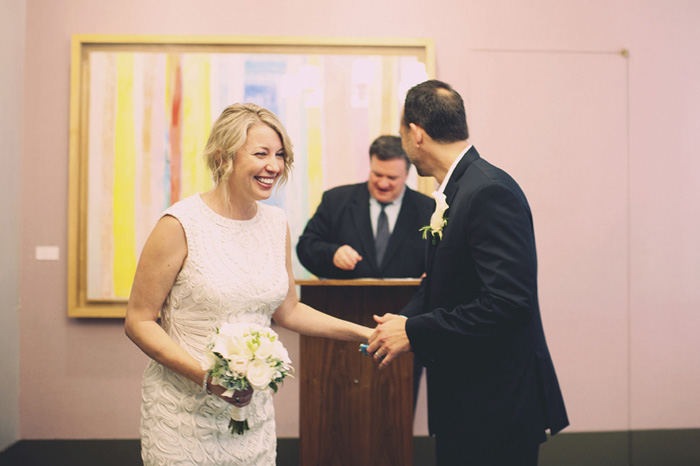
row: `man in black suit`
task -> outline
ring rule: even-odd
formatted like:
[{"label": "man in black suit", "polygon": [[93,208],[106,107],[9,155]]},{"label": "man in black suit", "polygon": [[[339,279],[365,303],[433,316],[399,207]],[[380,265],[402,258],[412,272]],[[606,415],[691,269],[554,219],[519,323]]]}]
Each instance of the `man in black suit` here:
[{"label": "man in black suit", "polygon": [[380,136],[370,146],[370,172],[368,182],[336,187],[325,192],[315,214],[309,221],[297,244],[297,254],[301,264],[318,277],[342,279],[365,278],[420,278],[425,271],[425,250],[419,229],[427,223],[434,206],[434,201],[427,196],[410,189],[405,185],[410,165],[398,136]]},{"label": "man in black suit", "polygon": [[538,304],[536,251],[532,215],[524,193],[508,174],[482,159],[470,143],[462,97],[447,84],[433,79],[415,86],[407,93],[401,125],[403,147],[421,175],[434,176],[440,185],[435,195],[439,205],[426,232],[428,248],[426,275],[418,292],[399,316],[390,314],[375,318],[379,325],[370,339],[369,350],[383,368],[402,353],[412,350],[427,368],[430,433],[436,436],[437,465],[537,465],[539,444],[546,440],[546,429],[553,435],[568,425],[565,407],[545,338]]}]

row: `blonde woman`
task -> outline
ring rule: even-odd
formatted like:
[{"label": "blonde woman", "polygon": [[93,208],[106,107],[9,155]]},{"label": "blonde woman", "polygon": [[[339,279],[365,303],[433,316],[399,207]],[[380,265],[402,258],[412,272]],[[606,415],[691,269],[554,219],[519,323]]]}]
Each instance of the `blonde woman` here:
[{"label": "blonde woman", "polygon": [[[275,465],[276,451],[274,411],[270,393],[252,391],[236,392],[233,397],[223,397],[224,388],[214,385],[200,364],[210,335],[224,322],[252,322],[268,326],[272,318],[282,327],[307,335],[362,342],[367,341],[372,329],[331,317],[300,303],[296,295],[292,270],[290,233],[283,210],[258,202],[270,197],[275,186],[286,181],[293,162],[292,148],[285,129],[273,113],[254,104],[234,104],[225,109],[213,126],[204,154],[215,183],[211,191],[186,198],[165,211],[145,244],[137,269],[125,320],[125,333],[151,359],[143,375],[141,432],[143,461],[147,465],[164,464]],[[228,429],[230,405],[248,406],[249,431],[242,435],[232,435]]]}]

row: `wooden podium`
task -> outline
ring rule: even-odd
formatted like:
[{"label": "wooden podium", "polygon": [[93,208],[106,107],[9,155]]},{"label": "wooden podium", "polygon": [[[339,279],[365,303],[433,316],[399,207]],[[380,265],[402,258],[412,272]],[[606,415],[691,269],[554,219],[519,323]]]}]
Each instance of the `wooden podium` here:
[{"label": "wooden podium", "polygon": [[[359,344],[355,342],[342,342],[328,339],[300,336],[300,361],[297,369],[300,380],[300,462],[301,466],[332,465],[405,465],[413,463],[413,355],[406,354],[395,360],[381,372],[374,360],[359,353]],[[300,280],[302,302],[330,315],[371,327],[376,326],[372,314],[399,313],[417,290],[420,280],[385,280],[364,279],[360,280]]]}]

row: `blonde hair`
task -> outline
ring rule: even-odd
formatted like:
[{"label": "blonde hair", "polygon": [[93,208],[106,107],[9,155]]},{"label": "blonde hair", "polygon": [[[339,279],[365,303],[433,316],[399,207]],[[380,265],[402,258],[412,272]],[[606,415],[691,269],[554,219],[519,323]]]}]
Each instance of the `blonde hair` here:
[{"label": "blonde hair", "polygon": [[256,124],[265,124],[274,130],[280,137],[285,155],[283,171],[280,175],[280,184],[284,184],[287,180],[293,164],[293,153],[291,141],[283,125],[273,113],[266,109],[251,103],[244,104],[233,104],[226,108],[217,119],[213,126],[203,154],[204,159],[212,175],[213,180],[216,186],[227,183],[233,169],[233,164],[236,154],[246,141],[249,128]]}]

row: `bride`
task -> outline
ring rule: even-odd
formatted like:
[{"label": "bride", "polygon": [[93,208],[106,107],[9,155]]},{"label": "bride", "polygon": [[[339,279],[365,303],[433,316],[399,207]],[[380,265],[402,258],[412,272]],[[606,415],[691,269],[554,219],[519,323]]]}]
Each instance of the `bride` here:
[{"label": "bride", "polygon": [[[331,317],[298,302],[291,265],[291,239],[284,211],[258,202],[269,198],[274,187],[286,180],[293,163],[293,153],[286,130],[272,112],[253,104],[234,104],[225,109],[213,126],[204,154],[216,186],[211,191],[194,195],[175,204],[164,212],[144,246],[136,272],[125,320],[125,333],[151,359],[143,375],[141,430],[142,456],[145,465],[274,465],[276,454],[274,410],[270,394],[249,390],[224,397],[224,388],[214,384],[200,363],[210,336],[223,322],[252,322],[269,327],[272,318],[283,327],[305,335],[366,342],[373,329]],[[242,435],[232,435],[228,429],[231,406],[248,406],[249,430]]]}]

